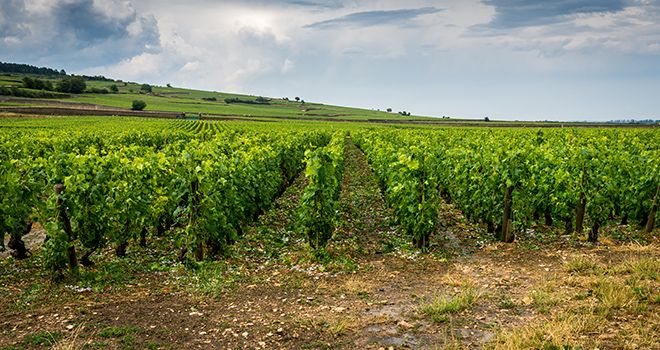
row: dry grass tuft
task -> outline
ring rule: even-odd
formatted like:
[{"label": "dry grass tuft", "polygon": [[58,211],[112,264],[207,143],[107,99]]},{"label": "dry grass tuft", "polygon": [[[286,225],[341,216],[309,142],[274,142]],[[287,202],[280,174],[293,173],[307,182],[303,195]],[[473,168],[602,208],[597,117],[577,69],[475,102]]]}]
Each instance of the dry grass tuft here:
[{"label": "dry grass tuft", "polygon": [[60,340],[54,344],[51,350],[79,350],[84,349],[87,342],[77,340],[78,339],[83,328],[82,324],[71,331],[71,333],[66,337]]},{"label": "dry grass tuft", "polygon": [[591,275],[600,273],[603,271],[603,267],[596,261],[592,258],[585,256],[581,255],[573,258],[565,264],[565,271],[569,273],[578,274],[582,274]]},{"label": "dry grass tuft", "polygon": [[442,296],[437,296],[429,303],[423,304],[419,307],[419,311],[424,314],[430,316],[433,322],[440,323],[448,320],[448,314],[456,313],[462,311],[471,307],[479,297],[478,293],[472,288],[468,288],[457,294],[452,297]]},{"label": "dry grass tuft", "polygon": [[597,316],[589,315],[564,315],[547,322],[539,322],[531,325],[502,332],[496,338],[487,348],[496,350],[505,349],[571,349],[586,345],[582,340],[577,340],[584,336],[590,347],[598,347],[593,335],[603,323],[602,319]]}]

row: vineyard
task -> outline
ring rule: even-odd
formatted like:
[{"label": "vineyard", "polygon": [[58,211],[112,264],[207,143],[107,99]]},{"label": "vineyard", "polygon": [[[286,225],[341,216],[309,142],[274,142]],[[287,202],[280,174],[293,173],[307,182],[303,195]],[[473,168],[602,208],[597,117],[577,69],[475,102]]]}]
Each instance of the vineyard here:
[{"label": "vineyard", "polygon": [[[3,283],[18,283],[16,289],[0,288],[1,302],[18,298],[28,279],[51,290],[86,283],[83,277],[117,263],[150,257],[149,267],[167,265],[184,276],[199,276],[211,264],[233,264],[244,258],[243,269],[260,271],[272,258],[293,271],[304,271],[313,281],[327,278],[326,269],[359,271],[376,260],[360,261],[372,253],[404,264],[415,256],[439,270],[452,254],[448,246],[473,244],[474,250],[490,245],[506,250],[534,235],[596,249],[614,237],[625,242],[644,242],[654,247],[660,215],[660,134],[657,129],[503,128],[419,127],[349,123],[170,120],[113,117],[0,119],[0,251],[11,250],[12,258],[2,261]],[[657,255],[651,249],[651,257],[643,261],[646,276],[629,284],[638,315],[654,315],[649,325],[657,330],[659,292]],[[360,333],[334,319],[320,332],[315,324],[302,326],[311,332],[302,340],[275,327],[269,338],[279,337],[284,347],[295,348],[318,336],[333,344],[346,334],[361,338]],[[368,287],[358,286],[355,298],[373,305],[380,302],[367,299],[375,293]],[[420,336],[394,346],[423,347],[435,341]],[[508,344],[500,335],[471,341],[495,347]],[[38,230],[46,237],[36,246],[26,244],[22,238]],[[246,283],[254,287],[286,273],[271,273]],[[268,348],[265,335],[255,343],[233,344],[239,346]],[[13,278],[10,271],[27,267],[31,277]],[[10,329],[11,321],[0,328],[2,338],[19,335]],[[396,332],[416,329],[405,321],[397,320]],[[654,347],[658,340],[635,338],[638,345]],[[449,321],[450,336],[439,343],[459,342]],[[575,344],[570,336],[547,344]],[[598,322],[605,323],[628,316],[609,316]],[[215,274],[230,279],[231,273],[224,270]],[[368,344],[389,344],[380,337]],[[304,290],[311,282],[302,281],[297,289]],[[316,297],[305,299],[312,308]],[[448,317],[432,323],[447,324]],[[398,265],[397,271],[413,271]],[[334,307],[342,313],[348,306]],[[12,342],[0,340],[0,347]],[[366,252],[376,244],[375,253]],[[589,270],[600,263],[590,262]],[[236,340],[247,339],[246,332]],[[215,339],[225,345],[234,343]]]}]

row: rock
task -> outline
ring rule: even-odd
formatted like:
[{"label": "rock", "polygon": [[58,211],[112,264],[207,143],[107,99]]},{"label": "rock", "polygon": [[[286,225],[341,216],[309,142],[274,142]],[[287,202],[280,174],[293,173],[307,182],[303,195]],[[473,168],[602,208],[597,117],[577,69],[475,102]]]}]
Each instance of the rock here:
[{"label": "rock", "polygon": [[405,329],[409,329],[413,328],[413,325],[409,323],[404,320],[402,320],[397,323],[398,326]]}]

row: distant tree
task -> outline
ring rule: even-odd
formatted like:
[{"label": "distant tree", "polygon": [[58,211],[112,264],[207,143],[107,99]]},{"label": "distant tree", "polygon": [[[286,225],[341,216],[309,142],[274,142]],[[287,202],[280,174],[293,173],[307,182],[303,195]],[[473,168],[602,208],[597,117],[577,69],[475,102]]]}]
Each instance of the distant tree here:
[{"label": "distant tree", "polygon": [[134,100],[132,103],[132,110],[142,111],[147,105],[146,102],[139,100]]},{"label": "distant tree", "polygon": [[169,83],[165,85],[169,88],[172,88],[171,84]]},{"label": "distant tree", "polygon": [[25,88],[34,89],[34,79],[33,79],[30,77],[25,77],[21,80],[23,81],[23,85]]},{"label": "distant tree", "polygon": [[134,93],[134,90],[131,88],[129,88],[129,93]]},{"label": "distant tree", "polygon": [[297,102],[300,101],[300,97],[295,97],[295,99]]},{"label": "distant tree", "polygon": [[98,88],[94,87],[86,90],[87,93],[104,94],[108,94],[109,92],[109,90],[105,88]]},{"label": "distant tree", "polygon": [[115,84],[114,84],[110,86],[110,91],[113,93],[118,93],[119,91],[118,86]]},{"label": "distant tree", "polygon": [[82,93],[86,88],[86,84],[83,78],[78,76],[68,77],[63,79],[59,81],[57,85],[57,89],[59,92],[70,93]]},{"label": "distant tree", "polygon": [[65,70],[63,69],[61,69],[59,73],[61,75],[66,75],[67,74]]},{"label": "distant tree", "polygon": [[392,111],[392,108],[388,108],[385,110],[389,113],[393,112]]},{"label": "distant tree", "polygon": [[140,91],[146,93],[152,93],[152,86],[148,84],[142,84]]},{"label": "distant tree", "polygon": [[269,100],[271,99],[267,98],[261,96],[259,96],[254,100],[258,103],[267,103],[271,101]]},{"label": "distant tree", "polygon": [[305,104],[305,101],[304,100],[300,100],[301,105],[302,104]]},{"label": "distant tree", "polygon": [[485,117],[484,120],[485,122],[489,122],[490,121],[489,117]]},{"label": "distant tree", "polygon": [[24,64],[4,62],[0,62],[0,72],[13,73],[18,73],[39,75],[56,76],[60,74],[57,70],[45,67],[38,67],[30,65]]}]

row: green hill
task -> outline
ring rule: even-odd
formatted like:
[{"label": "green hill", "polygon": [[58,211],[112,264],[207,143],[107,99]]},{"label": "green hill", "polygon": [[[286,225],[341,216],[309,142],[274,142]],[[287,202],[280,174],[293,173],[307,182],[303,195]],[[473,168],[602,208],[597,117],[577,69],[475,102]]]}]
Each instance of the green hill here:
[{"label": "green hill", "polygon": [[[389,113],[383,111],[328,105],[291,98],[267,98],[256,96],[164,86],[151,86],[151,92],[142,91],[143,84],[111,80],[100,76],[84,76],[86,87],[85,92],[78,94],[62,94],[55,91],[36,90],[26,88],[23,79],[28,77],[50,83],[55,89],[61,80],[71,76],[59,74],[40,74],[36,67],[32,67],[35,73],[9,72],[0,73],[0,96],[0,107],[36,107],[43,106],[69,108],[90,108],[91,104],[95,109],[130,110],[133,100],[143,100],[147,105],[144,111],[152,111],[193,114],[201,113],[210,117],[264,117],[341,120],[427,120],[436,118],[412,116],[403,116],[395,112]],[[118,89],[113,93],[111,88],[114,84]]]}]

